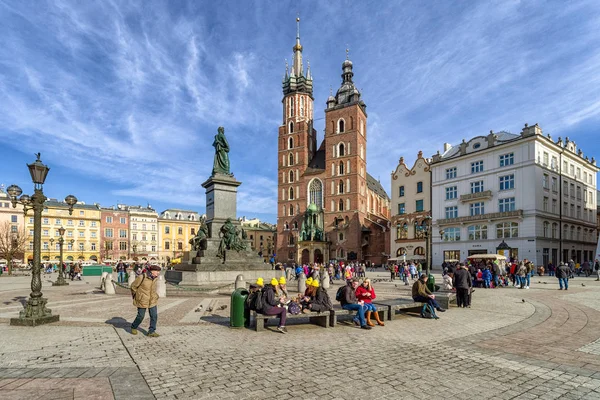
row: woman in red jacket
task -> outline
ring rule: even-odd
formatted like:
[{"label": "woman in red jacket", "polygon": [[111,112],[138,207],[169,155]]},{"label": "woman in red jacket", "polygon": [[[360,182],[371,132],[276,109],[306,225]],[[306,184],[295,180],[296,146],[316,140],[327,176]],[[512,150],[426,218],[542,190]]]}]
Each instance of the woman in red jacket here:
[{"label": "woman in red jacket", "polygon": [[376,308],[371,302],[376,298],[376,295],[369,278],[368,278],[363,281],[362,285],[358,286],[356,290],[356,297],[359,302],[363,299],[364,303],[365,313],[367,325],[374,326],[370,319],[372,313],[374,313],[375,319],[380,326],[384,326],[384,324],[381,320]]}]

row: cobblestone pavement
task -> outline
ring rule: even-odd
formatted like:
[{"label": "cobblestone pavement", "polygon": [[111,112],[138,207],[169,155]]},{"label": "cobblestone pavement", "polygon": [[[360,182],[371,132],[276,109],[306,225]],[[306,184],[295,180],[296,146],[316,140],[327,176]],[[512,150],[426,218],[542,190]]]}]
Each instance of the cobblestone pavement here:
[{"label": "cobblestone pavement", "polygon": [[[600,399],[600,283],[591,278],[575,278],[568,292],[558,290],[556,279],[535,277],[529,290],[509,288],[475,290],[472,309],[451,308],[437,320],[425,320],[411,313],[366,332],[344,322],[334,329],[289,323],[287,335],[280,334],[271,326],[259,333],[245,329],[234,330],[228,327],[229,297],[166,298],[159,301],[159,338],[131,335],[128,327],[135,311],[128,296],[106,297],[94,288],[97,282],[75,282],[67,287],[43,287],[53,313],[60,314],[61,322],[34,328],[8,326],[8,318],[18,315],[24,297],[28,295],[27,278],[0,278],[0,395],[0,399],[222,399],[231,398],[254,399],[352,399],[356,398],[401,399]],[[409,287],[397,281],[376,283],[379,298],[407,296]],[[370,273],[373,278],[387,278],[385,274]]]}]

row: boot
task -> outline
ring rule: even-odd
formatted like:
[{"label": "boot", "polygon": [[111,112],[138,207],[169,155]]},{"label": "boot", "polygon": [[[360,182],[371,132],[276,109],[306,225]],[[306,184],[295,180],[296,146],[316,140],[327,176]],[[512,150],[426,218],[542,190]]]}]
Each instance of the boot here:
[{"label": "boot", "polygon": [[374,313],[375,319],[378,325],[383,326],[385,326],[384,322],[380,319],[379,313],[376,310]]},{"label": "boot", "polygon": [[374,325],[371,321],[370,319],[372,311],[371,313],[371,311],[367,311],[365,316],[366,318],[366,322],[368,326],[373,327]]}]

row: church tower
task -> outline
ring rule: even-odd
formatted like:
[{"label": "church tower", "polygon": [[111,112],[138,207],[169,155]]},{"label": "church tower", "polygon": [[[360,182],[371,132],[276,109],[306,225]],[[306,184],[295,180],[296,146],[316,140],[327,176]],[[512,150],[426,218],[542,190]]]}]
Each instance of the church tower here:
[{"label": "church tower", "polygon": [[[367,122],[366,105],[361,99],[361,94],[353,82],[353,65],[347,56],[342,65],[342,83],[335,96],[329,95],[325,112],[326,188],[328,204],[324,204],[325,212],[325,225],[333,228],[330,237],[333,243],[331,258],[354,260],[364,258],[361,249],[365,247],[364,222],[368,208],[368,186],[366,166],[367,136]],[[343,250],[341,245],[338,252],[335,248],[335,243],[344,243]]]},{"label": "church tower", "polygon": [[277,249],[278,259],[296,259],[295,249],[298,238],[298,231],[301,224],[301,215],[307,210],[307,190],[302,178],[316,152],[316,132],[313,128],[313,83],[309,63],[305,72],[303,61],[302,46],[300,42],[300,19],[297,17],[297,31],[296,42],[293,48],[293,56],[291,68],[286,64],[286,68],[282,83],[283,94],[282,105],[282,124],[279,128],[278,149],[278,189]]}]

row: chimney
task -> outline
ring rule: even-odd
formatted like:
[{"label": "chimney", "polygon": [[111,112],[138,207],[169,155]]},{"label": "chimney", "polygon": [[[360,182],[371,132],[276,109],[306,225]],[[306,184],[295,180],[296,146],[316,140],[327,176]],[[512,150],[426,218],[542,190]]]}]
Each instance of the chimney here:
[{"label": "chimney", "polygon": [[452,148],[452,145],[448,143],[444,143],[444,153],[448,151],[448,150]]}]

